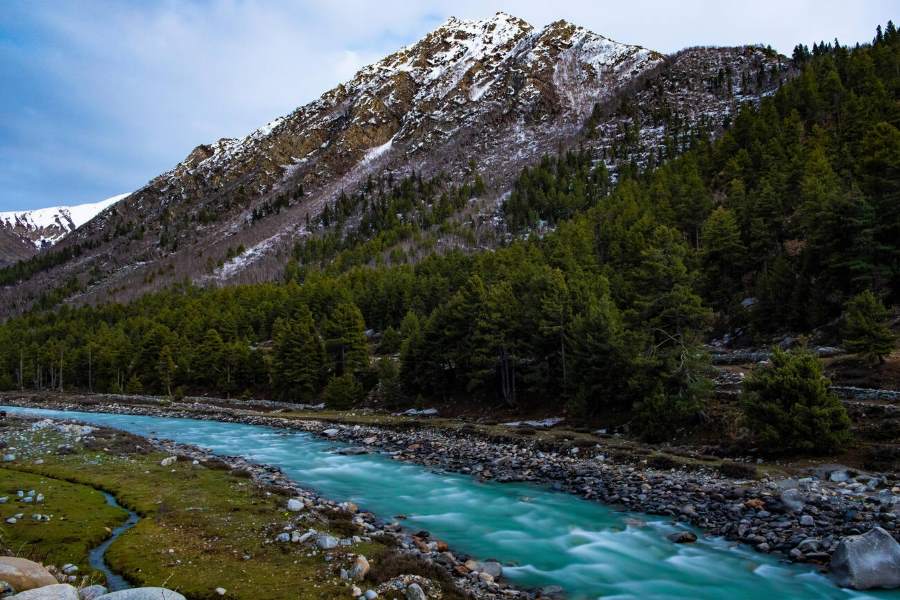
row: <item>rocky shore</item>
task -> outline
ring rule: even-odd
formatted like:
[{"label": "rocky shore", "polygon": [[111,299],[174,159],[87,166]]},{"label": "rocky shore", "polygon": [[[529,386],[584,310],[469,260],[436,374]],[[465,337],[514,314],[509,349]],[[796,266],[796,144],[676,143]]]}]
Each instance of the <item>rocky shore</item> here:
[{"label": "rocky shore", "polygon": [[[731,463],[732,474],[723,474],[730,469],[695,466],[687,469],[664,457],[630,456],[610,452],[602,436],[592,443],[549,449],[538,441],[520,440],[513,442],[485,438],[465,426],[455,431],[424,426],[401,430],[362,425],[346,425],[252,413],[238,409],[194,403],[176,403],[171,405],[115,404],[86,405],[58,399],[51,402],[6,399],[11,403],[40,407],[221,420],[300,430],[351,444],[347,452],[384,452],[398,460],[414,462],[436,470],[464,473],[486,480],[534,482],[627,510],[665,516],[695,526],[707,534],[745,543],[763,553],[780,553],[787,561],[812,563],[826,569],[842,539],[881,528],[896,539],[900,538],[900,484],[895,475],[860,473],[838,465],[823,465],[798,478],[778,477],[748,478],[753,469],[741,463]],[[496,592],[490,577],[480,577],[484,571],[469,574],[465,561],[449,559],[440,544],[403,534],[398,526],[387,525],[383,531],[400,535],[403,547],[447,567],[464,581],[477,583],[471,590],[477,597],[479,592]],[[329,503],[289,482],[277,469],[252,464],[240,458],[229,458],[234,467],[250,470],[261,484],[282,487],[311,502]],[[187,456],[212,460],[202,449],[191,449]],[[515,596],[517,590],[505,590],[504,597]]]}]

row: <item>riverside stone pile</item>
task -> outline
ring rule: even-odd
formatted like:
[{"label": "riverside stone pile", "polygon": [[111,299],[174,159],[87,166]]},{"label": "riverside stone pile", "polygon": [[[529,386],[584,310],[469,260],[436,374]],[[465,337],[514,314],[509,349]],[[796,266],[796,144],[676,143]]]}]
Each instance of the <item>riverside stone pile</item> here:
[{"label": "riverside stone pile", "polygon": [[156,587],[138,588],[115,592],[110,592],[103,586],[86,584],[78,587],[60,580],[70,576],[72,569],[49,567],[22,558],[5,556],[0,558],[0,598],[7,600],[185,600],[184,596],[171,590]]}]

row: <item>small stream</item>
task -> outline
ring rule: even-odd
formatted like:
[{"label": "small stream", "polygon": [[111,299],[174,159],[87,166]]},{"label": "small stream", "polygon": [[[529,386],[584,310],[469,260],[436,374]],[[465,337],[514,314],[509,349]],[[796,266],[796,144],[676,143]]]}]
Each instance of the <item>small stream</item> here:
[{"label": "small stream", "polygon": [[106,587],[111,591],[117,591],[131,587],[127,581],[108,566],[105,560],[105,553],[113,542],[126,531],[135,526],[139,520],[139,516],[134,512],[120,505],[112,494],[102,491],[108,505],[128,511],[128,519],[121,525],[113,529],[112,534],[99,545],[91,550],[88,557],[89,565],[94,569],[103,573],[106,578]]},{"label": "small stream", "polygon": [[190,419],[7,407],[0,407],[11,413],[72,419],[207,448],[221,455],[239,455],[257,462],[278,466],[295,481],[337,501],[349,500],[387,520],[402,513],[406,527],[429,530],[434,537],[447,541],[453,550],[482,559],[493,558],[505,563],[504,576],[521,587],[561,586],[573,600],[601,598],[668,600],[846,599],[900,600],[900,591],[865,593],[839,588],[809,566],[793,565],[718,538],[703,538],[693,544],[672,544],[665,536],[681,527],[659,517],[616,511],[604,505],[534,485],[481,482],[465,475],[433,472],[422,466],[396,461],[382,454],[344,455],[334,452],[347,444],[325,440],[307,433],[252,425]]}]

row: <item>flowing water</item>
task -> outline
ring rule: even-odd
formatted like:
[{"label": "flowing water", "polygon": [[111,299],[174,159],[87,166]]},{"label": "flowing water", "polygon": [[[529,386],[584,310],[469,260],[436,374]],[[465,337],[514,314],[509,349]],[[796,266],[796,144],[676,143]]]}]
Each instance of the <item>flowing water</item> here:
[{"label": "flowing water", "polygon": [[121,506],[111,494],[103,492],[107,504],[127,510],[128,518],[123,524],[113,529],[111,535],[104,541],[89,552],[88,560],[91,567],[103,573],[106,579],[106,587],[111,591],[123,590],[130,587],[129,583],[123,577],[112,570],[105,561],[105,554],[110,545],[122,534],[136,525],[140,519],[136,513]]},{"label": "flowing water", "polygon": [[1,407],[9,412],[78,420],[204,447],[222,455],[240,455],[257,462],[276,465],[295,481],[337,501],[349,500],[387,520],[402,513],[409,528],[429,530],[434,537],[448,541],[453,550],[482,559],[493,558],[505,563],[504,574],[511,582],[524,587],[562,586],[572,599],[614,598],[619,599],[820,599],[863,598],[900,600],[900,591],[863,593],[837,588],[824,576],[807,567],[791,565],[719,539],[700,539],[696,544],[674,545],[664,537],[678,526],[657,517],[614,511],[604,505],[532,485],[484,483],[463,475],[436,473],[418,465],[397,462],[379,454],[348,456],[333,452],[343,444],[322,440],[310,434],[242,424],[187,419]]}]

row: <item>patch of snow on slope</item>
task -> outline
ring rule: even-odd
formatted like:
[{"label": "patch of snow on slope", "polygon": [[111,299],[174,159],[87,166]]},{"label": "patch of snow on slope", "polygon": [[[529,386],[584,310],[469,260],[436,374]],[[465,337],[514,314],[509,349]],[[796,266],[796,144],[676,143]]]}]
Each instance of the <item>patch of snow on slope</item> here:
[{"label": "patch of snow on slope", "polygon": [[222,280],[226,280],[237,274],[256,261],[265,255],[270,248],[282,237],[283,233],[279,233],[266,239],[246,250],[242,253],[226,262],[214,272],[213,278]]},{"label": "patch of snow on slope", "polygon": [[371,163],[391,149],[394,140],[393,137],[382,145],[369,149],[364,156],[360,164],[366,165]]}]

